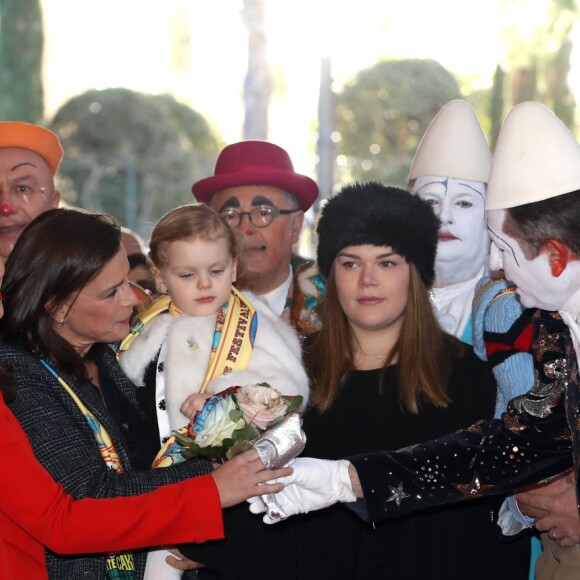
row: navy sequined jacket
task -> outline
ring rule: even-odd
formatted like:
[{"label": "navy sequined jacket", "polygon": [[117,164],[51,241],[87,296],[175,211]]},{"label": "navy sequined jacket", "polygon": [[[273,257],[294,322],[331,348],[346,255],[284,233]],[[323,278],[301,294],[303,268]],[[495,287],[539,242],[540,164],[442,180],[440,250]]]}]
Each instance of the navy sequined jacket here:
[{"label": "navy sequined jacket", "polygon": [[577,477],[580,462],[578,368],[569,330],[557,313],[539,311],[533,316],[534,340],[533,346],[535,381],[529,392],[510,401],[507,411],[500,419],[479,422],[468,428],[433,441],[392,452],[376,452],[348,458],[357,469],[365,500],[350,505],[369,522],[433,506],[482,496],[509,492],[529,484],[543,482],[574,467]]}]

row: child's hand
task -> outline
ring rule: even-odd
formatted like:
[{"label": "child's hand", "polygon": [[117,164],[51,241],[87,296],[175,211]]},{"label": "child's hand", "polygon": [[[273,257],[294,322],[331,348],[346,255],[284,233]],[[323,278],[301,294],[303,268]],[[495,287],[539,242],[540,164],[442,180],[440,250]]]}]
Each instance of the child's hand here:
[{"label": "child's hand", "polygon": [[188,419],[192,420],[196,412],[201,410],[206,400],[213,395],[210,393],[195,393],[197,394],[190,395],[184,402],[180,408],[180,410]]}]

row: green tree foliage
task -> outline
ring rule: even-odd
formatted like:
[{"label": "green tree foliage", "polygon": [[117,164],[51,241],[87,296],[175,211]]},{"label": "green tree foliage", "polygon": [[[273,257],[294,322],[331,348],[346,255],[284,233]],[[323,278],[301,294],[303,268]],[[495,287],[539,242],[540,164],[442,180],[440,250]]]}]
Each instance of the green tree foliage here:
[{"label": "green tree foliage", "polygon": [[60,136],[65,152],[59,173],[62,181],[61,190],[66,200],[83,208],[111,213],[121,222],[147,238],[151,224],[168,211],[180,204],[194,201],[191,191],[193,182],[213,173],[216,158],[222,143],[208,123],[201,115],[168,95],[152,95],[139,93],[123,88],[91,90],[71,99],[60,108],[49,127]]},{"label": "green tree foliage", "polygon": [[406,186],[408,172],[415,152],[421,138],[433,118],[443,105],[449,101],[461,97],[458,84],[453,75],[435,61],[428,59],[381,60],[373,66],[358,73],[337,96],[337,176],[339,184],[354,180],[376,180]]},{"label": "green tree foliage", "polygon": [[0,0],[0,120],[8,120],[38,123],[43,119],[43,90],[41,76],[43,41],[42,18],[39,0]]}]

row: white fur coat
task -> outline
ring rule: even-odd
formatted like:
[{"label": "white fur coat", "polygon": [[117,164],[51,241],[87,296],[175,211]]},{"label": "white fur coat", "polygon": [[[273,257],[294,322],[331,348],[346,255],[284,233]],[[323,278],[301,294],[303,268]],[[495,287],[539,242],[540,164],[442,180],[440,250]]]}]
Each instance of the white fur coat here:
[{"label": "white fur coat", "polygon": [[[120,363],[125,372],[137,386],[142,386],[146,368],[157,355],[162,345],[166,343],[166,355],[164,363],[165,393],[166,408],[171,429],[179,429],[189,420],[179,411],[183,401],[190,395],[198,392],[206,372],[214,334],[216,315],[205,317],[193,317],[186,315],[172,316],[166,313],[154,318],[134,341],[129,349],[121,354]],[[266,382],[285,395],[302,395],[306,404],[309,394],[308,380],[302,364],[300,342],[291,326],[274,314],[262,300],[246,291],[243,295],[253,304],[258,316],[258,323],[252,355],[246,369],[217,377],[208,383],[207,392],[214,393],[235,385],[244,385]]]}]

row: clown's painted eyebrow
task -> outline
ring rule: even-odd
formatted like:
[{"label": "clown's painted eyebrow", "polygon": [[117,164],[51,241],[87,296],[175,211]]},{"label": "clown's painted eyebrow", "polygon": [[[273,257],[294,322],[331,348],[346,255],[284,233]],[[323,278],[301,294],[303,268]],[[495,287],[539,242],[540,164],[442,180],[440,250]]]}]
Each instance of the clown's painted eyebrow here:
[{"label": "clown's painted eyebrow", "polygon": [[[266,197],[259,195],[252,198],[251,205],[256,207],[263,206],[269,206],[274,207],[274,203]],[[236,197],[232,196],[225,201],[223,205],[219,208],[218,213],[222,211],[227,208],[240,208],[241,206],[240,200]]]},{"label": "clown's painted eyebrow", "polygon": [[[440,185],[445,188],[444,195],[448,195],[449,191],[448,185],[449,187],[448,178],[441,181],[433,181],[426,183],[418,189],[416,193],[433,193],[429,191],[425,191],[425,188],[435,185]],[[468,183],[458,182],[459,185],[464,187],[477,194],[484,200],[484,197],[482,193]]]},{"label": "clown's painted eyebrow", "polygon": [[424,184],[418,189],[416,193],[423,193],[425,188],[429,187],[433,185],[440,185],[444,187],[446,192],[447,191],[448,185],[448,179],[443,179],[440,181],[435,181],[435,180]]},{"label": "clown's painted eyebrow", "polygon": [[266,197],[259,195],[253,198],[251,202],[252,206],[271,206],[273,207],[274,205],[272,201]]},{"label": "clown's painted eyebrow", "polygon": [[23,162],[21,163],[20,163],[11,168],[11,171],[14,171],[19,168],[23,166],[31,166],[35,168],[37,168],[38,167],[34,164],[30,162]]},{"label": "clown's painted eyebrow", "polygon": [[488,226],[487,228],[490,235],[496,238],[502,242],[510,251],[515,262],[518,267],[520,267],[520,265],[514,252],[513,248],[509,242],[500,236],[496,233]]},{"label": "clown's painted eyebrow", "polygon": [[239,208],[241,204],[240,203],[239,199],[236,197],[232,196],[226,200],[222,206],[218,209],[218,213],[227,208]]},{"label": "clown's painted eyebrow", "polygon": [[459,182],[460,185],[468,188],[478,195],[483,199],[484,199],[483,193],[479,191],[467,183]]}]

